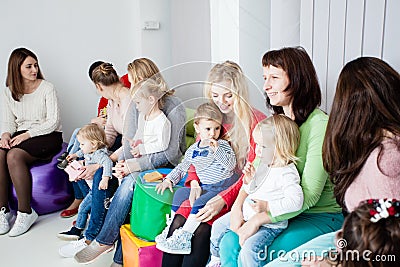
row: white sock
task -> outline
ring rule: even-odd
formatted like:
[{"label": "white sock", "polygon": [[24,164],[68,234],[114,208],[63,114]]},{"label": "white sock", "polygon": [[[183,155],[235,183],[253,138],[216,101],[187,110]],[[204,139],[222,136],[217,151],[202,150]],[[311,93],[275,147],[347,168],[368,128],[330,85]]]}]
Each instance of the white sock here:
[{"label": "white sock", "polygon": [[189,232],[193,234],[200,224],[202,222],[197,221],[196,217],[195,219],[195,214],[190,214],[188,218],[183,227],[183,230]]}]

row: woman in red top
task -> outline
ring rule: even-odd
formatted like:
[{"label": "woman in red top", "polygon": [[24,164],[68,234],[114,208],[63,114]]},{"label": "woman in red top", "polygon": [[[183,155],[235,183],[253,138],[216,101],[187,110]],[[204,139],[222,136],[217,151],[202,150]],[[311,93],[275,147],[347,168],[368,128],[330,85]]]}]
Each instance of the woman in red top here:
[{"label": "woman in red top", "polygon": [[[210,100],[220,109],[224,116],[223,123],[226,138],[230,143],[236,155],[237,163],[237,171],[234,175],[239,176],[246,161],[253,161],[255,157],[254,149],[255,145],[254,141],[251,135],[252,130],[257,123],[267,117],[262,113],[252,108],[249,103],[249,94],[246,79],[239,65],[230,61],[215,65],[209,72],[204,92],[205,97]],[[242,184],[242,176],[234,185],[207,202],[206,206],[197,213],[198,219],[202,221],[201,225],[196,230],[192,239],[192,252],[188,255],[180,255],[164,253],[163,258],[163,266],[205,266],[208,260],[209,254],[211,229],[211,225],[214,220],[228,212],[232,205]],[[191,208],[188,200],[186,204],[183,203],[177,212],[171,224],[167,238],[177,229],[185,223],[186,219],[190,213]],[[189,175],[185,184],[189,184],[194,180],[199,181],[193,166],[189,171]]]}]

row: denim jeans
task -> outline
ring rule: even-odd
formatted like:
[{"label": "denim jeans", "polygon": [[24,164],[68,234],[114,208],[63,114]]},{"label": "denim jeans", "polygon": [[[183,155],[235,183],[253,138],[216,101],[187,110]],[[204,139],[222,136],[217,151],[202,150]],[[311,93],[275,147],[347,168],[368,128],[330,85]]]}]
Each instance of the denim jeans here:
[{"label": "denim jeans", "polygon": [[[225,257],[221,257],[221,266],[252,266],[256,267],[265,265],[266,258],[267,248],[273,241],[284,229],[280,228],[276,229],[269,228],[261,226],[257,232],[246,240],[241,248],[238,246],[239,252],[238,257],[240,258],[235,260],[237,261],[232,260],[228,262],[224,262]],[[233,231],[229,231],[223,236],[222,240],[229,240],[229,242],[239,243],[239,238],[237,234]],[[221,255],[225,255],[231,253],[227,251],[222,247],[221,250]]]},{"label": "denim jeans", "polygon": [[86,195],[87,195],[90,190],[90,189],[88,185],[85,180],[79,180],[75,182],[72,182],[74,193],[75,200],[76,199],[84,199]]},{"label": "denim jeans", "polygon": [[98,243],[106,245],[112,245],[118,240],[117,247],[114,256],[114,262],[121,264],[123,263],[122,249],[120,237],[120,228],[123,224],[130,211],[132,206],[133,192],[135,182],[137,177],[139,173],[135,172],[127,176],[123,179],[121,184],[115,193],[111,203],[106,217],[102,228],[96,239]]},{"label": "denim jeans", "polygon": [[67,152],[70,154],[72,154],[76,152],[80,149],[80,145],[77,139],[77,134],[80,129],[81,128],[76,128],[71,136],[70,140],[67,147]]},{"label": "denim jeans", "polygon": [[102,228],[106,215],[107,211],[105,207],[105,200],[113,195],[114,188],[113,184],[118,179],[113,179],[109,180],[108,189],[104,190],[98,190],[99,184],[102,178],[103,170],[101,167],[95,174],[93,178],[93,185],[91,190],[88,195],[92,194],[91,195],[92,200],[91,203],[91,214],[88,226],[85,232],[86,239],[91,241],[95,239],[99,233]]},{"label": "denim jeans", "polygon": [[229,232],[230,222],[230,212],[229,212],[216,220],[213,224],[211,230],[210,245],[210,249],[211,255],[216,257],[220,257],[219,252],[219,244],[221,240],[225,233]]},{"label": "denim jeans", "polygon": [[[230,177],[219,182],[213,184],[209,184],[201,185],[202,190],[201,194],[195,201],[191,210],[191,214],[197,214],[199,210],[204,207],[209,200],[234,184],[238,179],[238,175],[235,173]],[[191,188],[187,187],[183,187],[178,189],[174,195],[172,205],[172,209],[175,213],[179,209],[180,205],[186,200],[189,199]]]},{"label": "denim jeans", "polygon": [[75,227],[79,229],[84,229],[86,226],[89,215],[91,211],[92,194],[90,190],[88,193],[80,204],[77,217]]}]

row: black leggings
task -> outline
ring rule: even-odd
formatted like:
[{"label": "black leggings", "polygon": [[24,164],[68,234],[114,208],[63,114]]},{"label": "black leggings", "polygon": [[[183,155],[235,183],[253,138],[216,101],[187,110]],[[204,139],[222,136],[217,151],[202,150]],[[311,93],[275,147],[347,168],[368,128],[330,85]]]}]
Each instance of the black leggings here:
[{"label": "black leggings", "polygon": [[[201,223],[194,233],[192,239],[191,254],[187,255],[181,255],[175,254],[163,253],[162,264],[163,267],[204,267],[207,263],[209,258],[210,250],[210,246],[211,226],[206,223]],[[172,235],[173,231],[183,226],[187,219],[180,215],[175,215],[175,216],[169,230],[168,237]]]}]

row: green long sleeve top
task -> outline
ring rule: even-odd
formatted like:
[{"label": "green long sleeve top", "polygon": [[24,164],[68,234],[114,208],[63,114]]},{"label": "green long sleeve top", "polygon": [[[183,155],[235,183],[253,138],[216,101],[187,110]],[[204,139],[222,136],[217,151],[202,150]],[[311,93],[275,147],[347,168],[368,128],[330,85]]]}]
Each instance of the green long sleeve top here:
[{"label": "green long sleeve top", "polygon": [[337,213],[341,212],[341,208],[337,203],[333,194],[333,185],[328,177],[328,175],[324,169],[322,161],[322,147],[328,121],[328,117],[324,112],[319,109],[315,109],[309,116],[305,122],[300,127],[300,143],[296,153],[296,155],[299,159],[296,165],[301,178],[301,185],[304,196],[304,200],[302,208],[298,211],[274,217],[269,214],[272,222],[276,222],[290,219],[302,213]]}]

